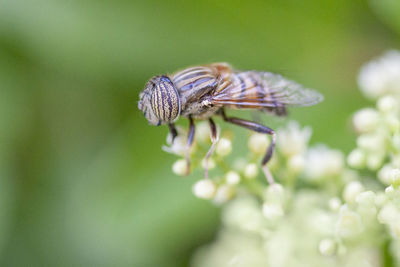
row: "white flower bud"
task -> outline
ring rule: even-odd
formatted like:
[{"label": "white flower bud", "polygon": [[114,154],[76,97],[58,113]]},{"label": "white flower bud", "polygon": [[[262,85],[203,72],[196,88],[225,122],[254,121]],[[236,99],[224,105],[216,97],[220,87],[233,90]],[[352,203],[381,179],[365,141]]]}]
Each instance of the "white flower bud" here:
[{"label": "white flower bud", "polygon": [[383,184],[388,185],[391,183],[391,176],[393,169],[393,168],[390,164],[386,164],[379,170],[378,174],[378,178]]},{"label": "white flower bud", "polygon": [[208,179],[203,179],[198,181],[193,185],[192,190],[195,196],[199,198],[206,199],[210,199],[214,197],[216,190],[216,186],[214,182],[212,180]]},{"label": "white flower bud", "polygon": [[361,134],[357,139],[357,145],[362,149],[372,151],[381,151],[385,149],[385,144],[384,139],[381,135],[375,134]]},{"label": "white flower bud", "polygon": [[377,207],[381,207],[386,203],[388,199],[387,195],[383,192],[378,192],[375,199],[375,204]]},{"label": "white flower bud", "polygon": [[247,164],[247,160],[242,157],[239,158],[235,159],[233,163],[233,169],[238,172],[243,172]]},{"label": "white flower bud", "polygon": [[384,205],[380,211],[377,218],[378,218],[379,222],[385,224],[398,224],[400,219],[400,216],[399,211],[394,204],[390,203],[388,203]]},{"label": "white flower bud", "polygon": [[210,137],[210,130],[209,123],[206,121],[201,121],[203,122],[199,122],[196,126],[196,134],[195,136],[197,141],[204,143],[209,142],[211,138]]},{"label": "white flower bud", "polygon": [[227,203],[227,205],[222,211],[222,220],[223,224],[229,227],[239,228],[241,230],[255,232],[258,234],[264,227],[264,219],[259,205],[256,199],[250,196],[244,197],[239,197]]},{"label": "white flower bud", "polygon": [[206,161],[208,164],[208,166],[207,166],[209,170],[211,170],[215,168],[216,167],[216,163],[215,162],[212,158],[208,158],[208,159],[207,161],[205,157],[202,161],[202,167],[205,168],[206,168]]},{"label": "white flower bud", "polygon": [[178,135],[175,139],[173,143],[172,142],[172,135],[169,134],[167,138],[167,144],[168,142],[169,146],[164,145],[163,147],[162,145],[162,150],[169,153],[181,156],[185,155],[186,149],[186,136],[182,135]]},{"label": "white flower bud", "polygon": [[240,176],[237,172],[233,171],[229,171],[226,175],[226,183],[230,185],[235,185],[239,183],[240,181]]},{"label": "white flower bud", "polygon": [[264,203],[263,206],[263,213],[264,217],[273,222],[280,218],[284,215],[284,211],[281,205],[274,203]]},{"label": "white flower bud", "polygon": [[219,156],[226,156],[231,153],[232,149],[232,144],[230,140],[226,138],[221,138],[218,142],[216,148],[216,154]]},{"label": "white flower bud", "polygon": [[366,191],[357,195],[356,200],[356,201],[359,205],[374,206],[375,206],[375,193],[371,191]]},{"label": "white flower bud", "polygon": [[361,221],[360,216],[356,213],[350,210],[346,204],[341,207],[339,214],[339,219],[336,226],[336,232],[339,237],[346,238],[356,235],[361,232],[363,227]]},{"label": "white flower bud", "polygon": [[383,113],[389,113],[397,110],[398,103],[394,97],[389,95],[388,95],[380,98],[377,102],[377,109]]},{"label": "white flower bud", "polygon": [[400,169],[396,169],[398,168],[391,170],[390,177],[390,183],[395,187],[399,186],[400,184]]},{"label": "white flower bud", "polygon": [[345,184],[346,184],[359,179],[360,177],[358,172],[354,170],[348,169],[344,169],[342,175],[342,179]]},{"label": "white flower bud", "polygon": [[305,160],[303,156],[301,155],[293,155],[295,156],[291,156],[288,161],[288,166],[290,170],[296,173],[298,173],[302,171],[304,169],[305,165]]},{"label": "white flower bud", "polygon": [[255,178],[258,174],[258,166],[254,163],[249,163],[251,164],[247,164],[244,169],[244,175],[245,177],[250,179]]},{"label": "white flower bud", "polygon": [[182,176],[186,175],[187,171],[187,164],[185,160],[184,159],[180,159],[176,161],[175,162],[172,167],[172,171],[176,174],[180,176]]},{"label": "white flower bud", "polygon": [[321,255],[326,256],[330,256],[334,254],[336,250],[336,246],[335,242],[331,239],[326,238],[326,239],[321,240],[319,244],[319,250],[321,254]]},{"label": "white flower bud", "polygon": [[307,153],[306,160],[305,177],[310,180],[317,181],[321,180],[327,177],[331,177],[340,174],[343,168],[344,162],[344,158],[343,154],[339,151],[330,149],[323,145],[319,145],[310,149]]},{"label": "white flower bud", "polygon": [[234,194],[234,190],[231,186],[227,185],[223,185],[219,186],[214,197],[213,202],[217,204],[222,204],[226,202],[232,198]]},{"label": "white flower bud", "polygon": [[265,199],[270,203],[277,203],[282,204],[284,200],[285,194],[285,193],[284,189],[282,185],[277,183],[273,183],[275,184],[272,184],[267,188],[266,193]]},{"label": "white flower bud", "polygon": [[248,146],[251,151],[256,154],[264,154],[267,148],[270,144],[270,140],[268,138],[266,134],[254,133],[252,133],[248,141]]},{"label": "white flower bud", "polygon": [[335,212],[339,211],[340,208],[342,204],[340,199],[338,197],[334,197],[329,200],[329,206],[330,210]]},{"label": "white flower bud", "polygon": [[343,199],[348,203],[354,203],[358,194],[360,194],[364,189],[361,183],[357,181],[353,181],[346,185],[346,186],[343,192]]},{"label": "white flower bud", "polygon": [[400,134],[395,134],[392,139],[391,142],[394,148],[398,151],[400,151]]},{"label": "white flower bud", "polygon": [[369,132],[377,128],[380,119],[379,114],[375,109],[369,108],[365,108],[355,113],[353,117],[353,123],[355,128],[357,132],[364,133]]},{"label": "white flower bud", "polygon": [[374,192],[370,191],[366,191],[361,193],[356,197],[356,201],[358,205],[358,209],[357,210],[359,214],[366,216],[374,216],[374,219],[376,214],[376,209],[375,202],[376,196]]},{"label": "white flower bud", "polygon": [[391,185],[385,188],[385,194],[389,196],[393,194],[394,193],[394,189],[393,185]]},{"label": "white flower bud", "polygon": [[392,116],[388,116],[385,118],[385,122],[392,134],[393,133],[398,133],[400,129],[400,123],[399,119],[395,116],[391,115]]},{"label": "white flower bud", "polygon": [[361,90],[368,98],[375,99],[381,96],[395,92],[400,92],[400,53],[397,51],[390,51],[385,53],[382,57],[372,61],[362,67],[358,80]]},{"label": "white flower bud", "polygon": [[366,165],[368,168],[369,169],[375,171],[379,169],[382,165],[384,158],[384,153],[375,153],[373,154],[369,154],[366,160]]},{"label": "white flower bud", "polygon": [[354,168],[361,168],[364,166],[366,159],[365,153],[360,149],[355,149],[348,155],[347,160],[348,165]]},{"label": "white flower bud", "polygon": [[302,154],[306,149],[309,140],[311,136],[311,128],[307,127],[301,128],[297,122],[292,121],[288,123],[286,128],[282,129],[278,129],[277,134],[278,140],[277,145],[278,149],[283,155],[287,156],[291,156],[297,154]]}]

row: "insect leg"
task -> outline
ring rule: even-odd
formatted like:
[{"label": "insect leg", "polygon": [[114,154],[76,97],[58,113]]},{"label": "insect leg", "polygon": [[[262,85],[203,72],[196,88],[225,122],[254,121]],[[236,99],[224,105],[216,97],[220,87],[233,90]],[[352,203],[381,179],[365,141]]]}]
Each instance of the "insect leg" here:
[{"label": "insect leg", "polygon": [[211,140],[212,144],[207,153],[204,159],[205,161],[205,178],[207,179],[209,178],[208,173],[208,160],[211,156],[212,155],[215,148],[215,146],[219,139],[217,128],[212,118],[209,118],[209,122],[211,133]]},{"label": "insect leg", "polygon": [[219,112],[225,121],[241,126],[259,133],[264,133],[270,135],[271,135],[272,139],[270,146],[268,147],[265,155],[262,161],[262,168],[267,179],[270,184],[273,184],[274,182],[273,178],[266,165],[267,163],[271,158],[273,154],[276,141],[276,135],[274,131],[268,127],[254,122],[238,118],[232,117],[227,117],[223,109],[222,108]]},{"label": "insect leg", "polygon": [[168,124],[170,132],[172,137],[171,144],[173,144],[175,139],[176,138],[178,134],[176,129],[174,123],[170,123]]},{"label": "insect leg", "polygon": [[189,129],[187,142],[186,147],[186,155],[185,155],[187,166],[186,175],[189,175],[190,171],[190,154],[191,146],[192,146],[195,134],[195,125],[193,120],[192,117],[189,117]]}]

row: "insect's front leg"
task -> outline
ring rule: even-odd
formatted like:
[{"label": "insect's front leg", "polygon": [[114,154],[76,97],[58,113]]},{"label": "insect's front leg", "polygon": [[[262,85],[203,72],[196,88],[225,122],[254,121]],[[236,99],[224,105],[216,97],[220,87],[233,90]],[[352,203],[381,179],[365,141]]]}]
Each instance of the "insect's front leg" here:
[{"label": "insect's front leg", "polygon": [[170,132],[172,137],[171,144],[173,144],[176,137],[177,137],[178,133],[175,127],[175,124],[174,123],[170,123],[168,124]]},{"label": "insect's front leg", "polygon": [[189,117],[189,129],[187,142],[186,147],[186,158],[185,156],[187,166],[186,173],[186,175],[189,175],[190,171],[190,153],[191,147],[193,143],[195,135],[195,125],[192,117],[190,115]]},{"label": "insect's front leg", "polygon": [[225,121],[241,126],[259,133],[264,133],[270,135],[271,135],[272,139],[270,146],[268,147],[265,155],[262,161],[262,167],[264,172],[267,179],[270,184],[273,184],[274,182],[273,178],[266,165],[267,163],[271,158],[273,154],[276,141],[276,135],[274,131],[268,127],[255,122],[233,117],[227,117],[223,109],[222,108],[219,112]]},{"label": "insect's front leg", "polygon": [[205,178],[207,179],[209,178],[208,173],[208,160],[211,156],[212,155],[215,148],[215,146],[219,139],[217,128],[212,118],[209,118],[209,122],[211,133],[211,140],[212,144],[207,153],[204,159],[205,161]]}]

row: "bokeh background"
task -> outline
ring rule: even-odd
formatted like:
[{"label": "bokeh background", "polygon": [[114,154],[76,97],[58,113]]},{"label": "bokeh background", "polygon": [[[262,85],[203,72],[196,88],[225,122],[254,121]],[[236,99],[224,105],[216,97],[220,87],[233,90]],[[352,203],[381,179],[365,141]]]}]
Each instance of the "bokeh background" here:
[{"label": "bokeh background", "polygon": [[[290,117],[314,128],[312,142],[323,142],[347,152],[354,144],[348,118],[353,111],[368,104],[357,89],[356,79],[360,65],[386,50],[400,47],[400,4],[397,0],[353,1],[338,0],[234,1],[163,1],[159,0],[135,1],[120,0],[108,1],[1,0],[0,5],[0,266],[187,266],[195,249],[213,239],[219,223],[219,208],[192,196],[191,186],[199,177],[196,173],[186,178],[176,177],[170,168],[176,158],[160,150],[165,141],[168,127],[150,127],[137,108],[138,94],[148,79],[155,74],[168,73],[189,65],[221,61],[227,61],[237,68],[275,71],[322,92],[327,100],[316,107],[292,110]],[[275,126],[286,123],[266,117]],[[247,134],[243,129],[230,128],[238,134]]]}]

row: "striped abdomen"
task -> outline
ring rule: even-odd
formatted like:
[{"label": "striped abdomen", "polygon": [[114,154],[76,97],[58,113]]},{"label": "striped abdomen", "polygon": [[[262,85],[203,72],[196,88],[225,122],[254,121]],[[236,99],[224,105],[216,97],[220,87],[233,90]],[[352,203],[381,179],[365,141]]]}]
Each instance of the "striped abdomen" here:
[{"label": "striped abdomen", "polygon": [[247,71],[243,72],[236,72],[231,75],[229,81],[218,86],[218,87],[213,95],[213,103],[219,104],[233,108],[244,109],[242,108],[259,109],[275,113],[277,115],[285,115],[286,113],[285,105],[279,102],[279,94],[269,83],[262,78],[265,73],[252,71]]}]

